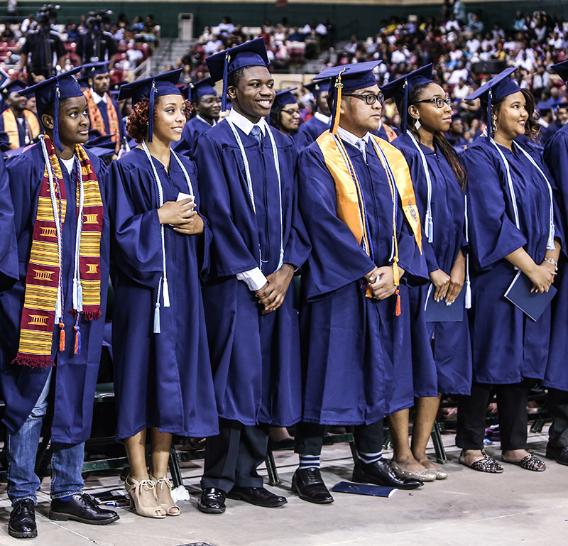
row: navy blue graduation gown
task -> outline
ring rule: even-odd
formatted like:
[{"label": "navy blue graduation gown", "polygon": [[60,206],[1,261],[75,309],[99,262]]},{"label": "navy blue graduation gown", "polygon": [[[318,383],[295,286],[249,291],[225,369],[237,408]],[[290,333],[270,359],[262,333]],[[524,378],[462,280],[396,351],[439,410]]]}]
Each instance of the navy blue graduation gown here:
[{"label": "navy blue graduation gown", "polygon": [[395,317],[396,297],[381,301],[365,298],[364,276],[376,266],[389,265],[393,230],[391,194],[385,172],[371,144],[367,144],[367,164],[358,148],[345,143],[346,148],[358,176],[366,210],[372,257],[360,246],[347,226],[338,216],[335,184],[325,164],[323,155],[317,143],[313,143],[300,155],[300,205],[312,245],[312,252],[301,275],[306,299],[302,307],[302,322],[304,373],[304,421],[326,424],[360,425],[373,423],[392,413],[413,405],[412,355],[410,337],[411,320],[407,281],[421,282],[427,278],[426,263],[399,206],[396,220],[401,266],[406,271],[400,287],[402,315]]},{"label": "navy blue graduation gown", "polygon": [[180,141],[175,144],[174,149],[177,152],[192,157],[194,157],[199,138],[202,134],[209,130],[212,126],[201,118],[195,116],[185,124]]},{"label": "navy blue graduation gown", "polygon": [[[430,284],[409,289],[413,319],[412,335],[413,339],[414,385],[416,397],[433,396],[439,394],[469,394],[471,387],[471,352],[468,321],[465,309],[463,322],[425,323],[424,308]],[[451,167],[441,150],[433,150],[419,143],[427,162],[432,186],[431,208],[434,227],[433,242],[429,244],[427,236],[423,235],[424,252],[429,274],[439,268],[449,275],[458,254],[465,246],[465,196]],[[426,217],[428,189],[421,156],[407,133],[399,136],[393,143],[404,155],[409,165],[423,226]]]},{"label": "navy blue graduation gown", "polygon": [[[550,305],[536,323],[504,298],[504,294],[517,272],[504,257],[522,246],[536,263],[540,264],[545,257],[549,230],[549,192],[542,177],[525,156],[518,151],[514,152],[499,146],[509,163],[512,180],[517,200],[520,228],[516,228],[512,202],[506,182],[505,166],[493,145],[484,137],[480,137],[462,155],[468,178],[468,203],[470,246],[472,259],[472,308],[470,314],[470,333],[472,341],[473,380],[480,383],[497,384],[515,384],[526,378],[543,379],[547,362],[551,321]],[[532,147],[526,148],[545,172],[546,168]],[[560,228],[556,224],[556,236],[560,235]]]},{"label": "navy blue graduation gown", "polygon": [[[153,334],[154,309],[162,267],[162,246],[157,210],[159,206],[158,191],[149,162],[143,150],[135,148],[113,163],[111,177],[114,192],[111,208],[116,244],[113,253],[113,284],[114,290],[113,345],[117,410],[117,437],[127,438],[150,426],[176,435],[199,437],[217,434],[217,418],[200,283],[200,270],[207,266],[210,235],[208,228],[201,236],[188,236],[176,233],[169,225],[165,227],[166,266],[171,307],[166,308],[161,296],[160,321],[160,334]],[[176,201],[179,193],[190,193],[181,168],[172,156],[168,172],[158,160],[153,161],[162,184],[164,202]],[[180,157],[191,179],[198,205],[197,176],[194,161]]]},{"label": "navy blue graduation gown", "polygon": [[[76,444],[87,440],[90,435],[94,398],[102,346],[109,271],[109,224],[107,204],[107,174],[99,160],[87,151],[97,175],[105,209],[104,225],[101,243],[101,318],[93,321],[80,320],[81,342],[80,354],[74,355],[74,317],[72,313],[72,288],[76,226],[76,166],[73,183],[65,167],[61,165],[67,196],[67,207],[63,233],[63,262],[62,271],[64,298],[64,321],[67,341],[65,351],[57,352],[58,336],[54,336],[53,354],[57,365],[53,368],[55,385],[54,412],[51,434],[52,443]],[[26,271],[32,242],[33,228],[37,210],[38,196],[44,171],[44,161],[40,145],[36,144],[7,163],[15,215],[15,226],[18,243],[19,279],[15,285],[0,297],[0,338],[1,350],[0,375],[3,397],[6,402],[6,412],[3,421],[10,432],[17,432],[31,412],[47,380],[49,368],[41,369],[12,365],[18,347],[21,312],[23,307]]]},{"label": "navy blue graduation gown", "polygon": [[[261,315],[255,296],[243,281],[237,280],[236,274],[261,266],[262,273],[269,275],[278,268],[280,248],[280,221],[278,184],[269,136],[264,136],[262,149],[254,138],[238,129],[250,166],[255,199],[256,215],[252,210],[241,154],[228,122],[224,120],[201,136],[196,152],[203,209],[213,232],[210,272],[203,290],[219,417],[250,425],[261,423],[286,426],[299,421],[301,416],[301,370],[298,314],[294,304],[294,291],[291,284],[281,308],[267,315]],[[283,261],[298,269],[305,262],[310,248],[297,204],[296,151],[290,139],[270,128],[277,144],[282,187]]]},{"label": "navy blue graduation gown", "polygon": [[5,165],[4,160],[0,155],[0,232],[2,235],[0,238],[0,292],[5,289],[10,287],[18,278],[19,274],[18,269],[18,257],[16,237],[14,222],[14,211],[10,192],[9,177]]},{"label": "navy blue graduation gown", "polygon": [[[558,291],[552,304],[552,323],[549,359],[544,382],[545,386],[568,391],[568,366],[566,358],[568,351],[568,338],[566,334],[568,326],[568,262],[566,258],[566,247],[559,260],[559,273],[555,283]],[[554,134],[547,143],[544,150],[544,159],[552,175],[551,184],[554,184],[555,195],[561,217],[563,221],[563,233],[567,234],[568,206],[568,124],[564,126]]]},{"label": "navy blue graduation gown", "polygon": [[296,144],[299,151],[308,146],[318,138],[324,131],[329,129],[329,125],[323,122],[314,116],[309,120],[300,126],[295,139]]}]

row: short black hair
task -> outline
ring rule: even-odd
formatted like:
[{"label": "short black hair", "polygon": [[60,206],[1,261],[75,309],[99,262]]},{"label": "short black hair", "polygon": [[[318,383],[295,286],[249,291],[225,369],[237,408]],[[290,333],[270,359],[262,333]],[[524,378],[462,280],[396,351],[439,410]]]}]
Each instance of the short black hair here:
[{"label": "short black hair", "polygon": [[230,74],[228,76],[228,86],[231,87],[237,87],[240,81],[244,74],[245,67],[242,68],[238,69]]}]

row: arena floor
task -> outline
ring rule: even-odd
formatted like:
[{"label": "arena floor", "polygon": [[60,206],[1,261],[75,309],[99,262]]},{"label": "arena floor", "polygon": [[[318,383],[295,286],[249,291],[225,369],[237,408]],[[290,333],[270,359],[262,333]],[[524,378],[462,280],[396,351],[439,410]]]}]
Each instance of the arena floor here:
[{"label": "arena floor", "polygon": [[[181,504],[183,512],[181,516],[158,521],[141,518],[124,509],[119,509],[121,521],[105,527],[53,522],[44,515],[49,505],[48,496],[42,493],[38,519],[39,538],[32,541],[23,541],[10,538],[7,533],[8,509],[0,509],[0,545],[29,544],[52,546],[186,546],[195,544],[217,546],[328,546],[351,545],[363,546],[392,545],[477,545],[482,544],[517,545],[523,543],[548,546],[565,545],[568,537],[568,468],[549,461],[547,471],[542,474],[532,474],[507,464],[503,475],[487,475],[471,471],[457,464],[458,450],[448,447],[450,461],[446,466],[449,473],[448,480],[426,485],[422,490],[410,492],[399,491],[389,499],[335,493],[335,504],[324,506],[309,505],[292,495],[288,489],[296,462],[294,454],[277,454],[277,463],[289,502],[284,508],[272,510],[255,507],[236,501],[227,500],[227,512],[222,516],[203,515],[196,508],[194,498]],[[350,476],[351,460],[348,446],[340,445],[325,449],[322,464],[324,478],[329,486]],[[117,476],[93,477],[87,480],[87,490],[92,492],[116,486]],[[184,466],[185,483],[190,486],[198,483],[200,472],[199,465]],[[537,453],[543,453],[546,437],[544,433],[530,436],[532,447]],[[4,488],[0,492],[0,506],[8,506]],[[445,441],[453,444],[453,436],[445,435]],[[44,483],[43,491],[48,491],[49,483]]]}]

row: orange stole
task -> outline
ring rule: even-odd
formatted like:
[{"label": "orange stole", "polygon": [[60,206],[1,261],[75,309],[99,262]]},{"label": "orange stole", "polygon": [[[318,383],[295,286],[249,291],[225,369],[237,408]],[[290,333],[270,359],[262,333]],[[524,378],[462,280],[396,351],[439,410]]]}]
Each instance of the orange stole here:
[{"label": "orange stole", "polygon": [[[9,138],[10,149],[16,149],[20,147],[18,127],[16,118],[10,108],[9,108],[2,113],[4,129]],[[23,113],[26,124],[26,130],[30,139],[30,145],[32,140],[35,139],[40,133],[40,126],[36,115],[31,111],[26,109]]]},{"label": "orange stole", "polygon": [[[100,135],[105,136],[107,135],[103,118],[97,105],[93,99],[91,89],[86,89],[83,92],[87,102],[87,106],[92,130],[98,131]],[[118,116],[111,98],[107,95],[106,107],[109,120],[109,127],[111,135],[111,141],[118,145],[120,140],[120,130]]]}]

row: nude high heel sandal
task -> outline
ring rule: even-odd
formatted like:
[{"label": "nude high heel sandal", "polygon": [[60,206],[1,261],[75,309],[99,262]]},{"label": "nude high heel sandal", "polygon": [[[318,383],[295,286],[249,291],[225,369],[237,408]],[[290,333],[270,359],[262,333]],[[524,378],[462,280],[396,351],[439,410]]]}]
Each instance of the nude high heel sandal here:
[{"label": "nude high heel sandal", "polygon": [[156,493],[156,483],[151,480],[143,480],[139,481],[134,479],[129,475],[125,481],[125,487],[131,499],[131,506],[138,515],[151,518],[162,519],[166,518],[166,511],[159,505]]},{"label": "nude high heel sandal", "polygon": [[172,485],[171,481],[164,477],[159,479],[151,475],[151,479],[156,483],[156,493],[157,501],[159,505],[168,516],[176,516],[180,515],[181,511],[180,507],[175,503],[171,495]]}]

